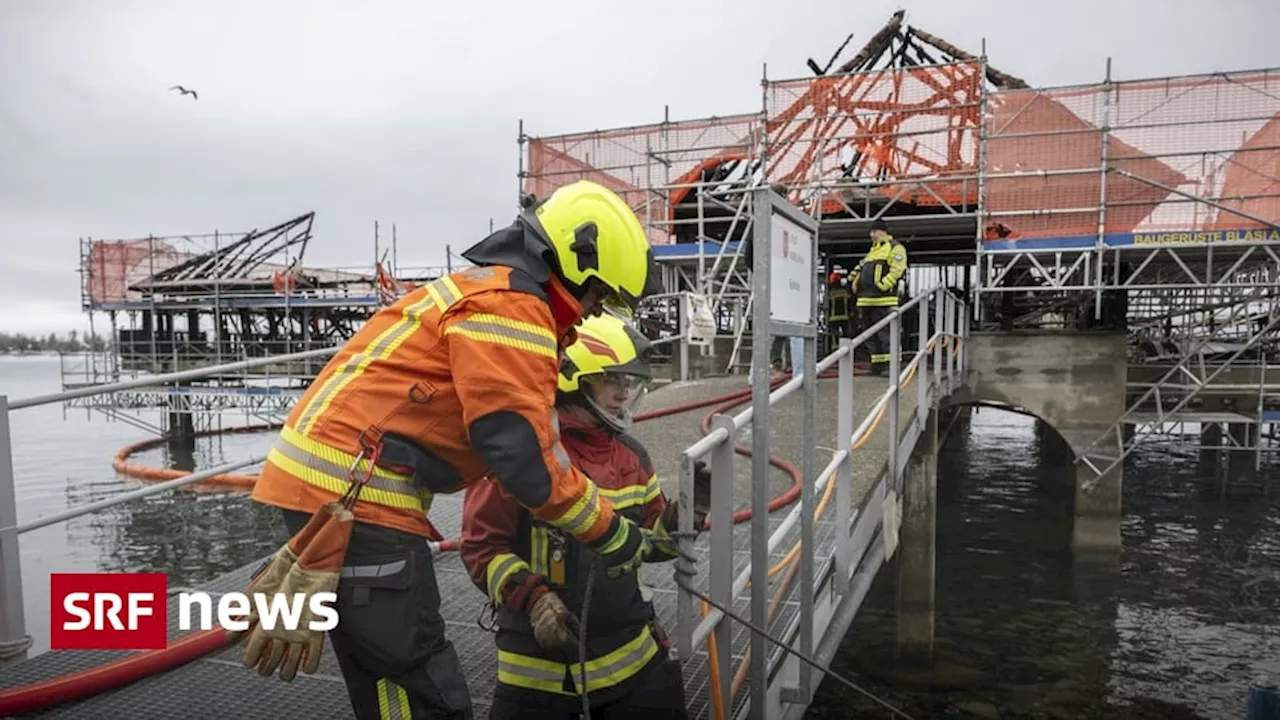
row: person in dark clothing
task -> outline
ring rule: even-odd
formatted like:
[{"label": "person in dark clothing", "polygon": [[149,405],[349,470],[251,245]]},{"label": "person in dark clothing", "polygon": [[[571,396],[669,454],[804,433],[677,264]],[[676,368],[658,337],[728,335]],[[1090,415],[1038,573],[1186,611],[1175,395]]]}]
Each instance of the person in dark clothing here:
[{"label": "person in dark clothing", "polygon": [[[498,677],[489,719],[579,717],[582,705],[577,639],[593,555],[581,544],[550,525],[536,520],[494,482],[480,483],[469,489],[465,498],[460,553],[474,583],[487,594],[496,613]],[[584,471],[618,512],[635,520],[653,539],[648,562],[665,562],[677,557],[669,535],[677,526],[677,505],[665,499],[646,449],[626,431],[649,376],[648,341],[626,323],[607,314],[584,322],[562,361],[557,405],[562,443],[574,465]],[[586,687],[594,719],[641,718],[684,720],[687,716],[681,667],[650,602],[644,599],[635,574],[613,579],[595,577],[586,628],[587,664]],[[695,527],[703,526],[709,502],[709,472],[698,468]]]}]

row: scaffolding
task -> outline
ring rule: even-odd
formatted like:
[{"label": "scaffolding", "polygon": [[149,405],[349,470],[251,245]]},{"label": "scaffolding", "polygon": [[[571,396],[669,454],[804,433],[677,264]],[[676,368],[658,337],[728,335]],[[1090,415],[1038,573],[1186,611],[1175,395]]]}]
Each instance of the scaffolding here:
[{"label": "scaffolding", "polygon": [[[374,312],[416,287],[447,272],[447,268],[402,268],[395,266],[396,233],[393,225],[391,247],[381,251],[375,223],[373,267],[321,268],[304,264],[315,213],[306,213],[267,228],[250,231],[117,240],[83,239],[80,244],[81,302],[95,337],[97,316],[105,314],[111,330],[105,349],[62,356],[63,389],[272,356],[297,353],[339,345],[351,337]],[[74,403],[164,433],[130,412],[150,408],[167,408],[169,422],[208,427],[223,410],[242,410],[252,419],[278,421],[324,365],[323,358],[257,366],[253,370],[210,375],[198,384],[114,394]]]},{"label": "scaffolding", "polygon": [[[742,369],[742,351],[750,347],[750,259],[742,253],[751,232],[750,189],[766,183],[819,222],[823,279],[836,267],[848,268],[867,252],[870,224],[880,219],[907,247],[912,263],[907,289],[940,282],[973,299],[975,329],[1110,329],[1129,333],[1133,368],[1171,368],[1192,355],[1210,371],[1223,364],[1280,367],[1280,330],[1266,324],[1272,300],[1264,294],[1280,280],[1280,70],[1270,69],[1151,79],[1115,80],[1109,59],[1100,83],[1042,89],[992,66],[984,50],[974,55],[906,22],[900,10],[849,60],[837,64],[843,45],[823,68],[810,59],[811,78],[763,79],[758,112],[555,136],[520,135],[520,191],[543,196],[573,180],[591,178],[621,193],[649,231],[667,293],[706,295],[714,305],[728,356],[722,369]],[[1259,375],[1258,418],[1280,409],[1280,383]],[[1141,400],[1145,388],[1133,389],[1128,419],[1162,416]],[[727,296],[746,312],[725,312]],[[669,320],[667,333],[686,326]]]}]

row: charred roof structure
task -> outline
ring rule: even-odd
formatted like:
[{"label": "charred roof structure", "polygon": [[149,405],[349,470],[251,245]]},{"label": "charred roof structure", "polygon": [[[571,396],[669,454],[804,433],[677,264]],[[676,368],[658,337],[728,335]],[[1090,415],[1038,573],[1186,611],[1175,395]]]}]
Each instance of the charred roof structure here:
[{"label": "charred roof structure", "polygon": [[[751,235],[750,188],[770,186],[820,222],[819,243],[828,264],[848,267],[867,251],[870,224],[881,219],[910,249],[913,282],[943,282],[974,293],[982,307],[980,323],[996,327],[1124,327],[1163,336],[1211,323],[1206,308],[1231,306],[1280,281],[1280,70],[1252,70],[1182,77],[1116,81],[1108,59],[1099,83],[1041,89],[996,58],[962,48],[933,29],[908,23],[906,11],[897,11],[858,48],[851,35],[827,60],[808,58],[809,78],[765,79],[762,107],[745,113],[553,136],[520,136],[522,191],[541,195],[578,178],[594,179],[622,193],[643,220],[663,262],[667,289],[715,296],[717,311],[749,301],[748,267],[738,242]],[[747,323],[737,310],[724,317],[721,331],[741,335]],[[1173,330],[1164,319],[1177,315]]]}]

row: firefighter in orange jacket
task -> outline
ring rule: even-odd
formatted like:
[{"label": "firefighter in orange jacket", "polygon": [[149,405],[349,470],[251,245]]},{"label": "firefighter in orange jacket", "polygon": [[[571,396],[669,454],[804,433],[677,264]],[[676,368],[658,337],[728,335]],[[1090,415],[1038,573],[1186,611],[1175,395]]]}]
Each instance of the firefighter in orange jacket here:
[{"label": "firefighter in orange jacket", "polygon": [[543,202],[525,209],[511,226],[496,232],[462,254],[475,265],[419,287],[372,317],[328,363],[290,413],[253,490],[254,500],[283,509],[288,530],[296,534],[319,508],[340,498],[353,484],[361,488],[338,586],[339,626],[329,633],[357,718],[472,718],[472,706],[458,656],[446,636],[428,539],[440,539],[426,517],[434,493],[456,493],[490,473],[534,516],[599,551],[610,575],[633,573],[651,549],[637,524],[617,512],[590,477],[571,465],[560,439],[554,405],[560,351],[575,341],[577,324],[609,307],[629,313],[653,283],[652,256],[644,230],[632,210],[613,191],[584,180],[559,189]]},{"label": "firefighter in orange jacket", "polygon": [[[460,553],[472,578],[496,609],[498,675],[489,720],[578,717],[581,707],[577,635],[592,556],[580,544],[528,513],[494,481],[482,481],[468,489],[464,506]],[[564,445],[573,463],[591,476],[618,512],[635,519],[655,537],[650,563],[676,558],[668,529],[676,529],[677,507],[664,496],[645,448],[625,430],[649,376],[649,342],[628,324],[607,315],[584,322],[577,341],[562,358],[558,404]],[[658,624],[653,606],[643,598],[635,574],[612,579],[595,579],[586,627],[587,689],[594,719],[625,717],[687,719],[680,661],[668,656],[668,640]],[[699,467],[694,525],[701,528],[709,502],[709,474]]]}]

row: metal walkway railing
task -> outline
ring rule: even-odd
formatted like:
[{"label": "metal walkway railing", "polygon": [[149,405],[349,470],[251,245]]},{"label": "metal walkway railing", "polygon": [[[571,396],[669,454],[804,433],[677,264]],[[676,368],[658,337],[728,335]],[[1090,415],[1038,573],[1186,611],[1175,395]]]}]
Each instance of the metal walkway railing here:
[{"label": "metal walkway railing", "polygon": [[[836,366],[838,381],[837,436],[842,442],[827,465],[815,475],[812,451],[805,453],[801,499],[776,528],[769,530],[768,453],[753,448],[751,558],[747,567],[734,576],[734,524],[716,520],[734,515],[733,482],[714,482],[711,501],[710,570],[704,593],[719,607],[731,608],[750,585],[750,623],[762,629],[771,625],[767,607],[778,603],[768,595],[769,579],[786,563],[800,559],[799,612],[782,639],[813,658],[816,641],[832,623],[839,608],[818,599],[823,592],[856,606],[844,612],[846,625],[883,561],[892,556],[900,514],[901,475],[934,403],[959,383],[965,368],[959,348],[967,333],[967,305],[941,286],[925,292],[853,338],[842,339],[839,348],[768,394],[768,408],[802,387],[812,395],[817,376]],[[750,705],[753,717],[781,717],[785,710],[801,710],[811,702],[815,683],[811,666],[767,649],[765,637],[753,633],[750,652]],[[705,645],[711,659],[712,691],[724,719],[730,712],[732,685],[730,624],[719,609],[704,607],[701,621],[694,616],[694,594],[681,587],[678,597],[678,649],[685,659]],[[898,353],[893,353],[888,377],[893,378],[858,426],[854,427],[854,350],[887,325],[892,348],[900,346],[903,314],[918,306],[918,346],[904,367]],[[767,438],[768,417],[756,418],[753,406],[733,416],[716,415],[710,433],[681,453],[680,528],[683,534],[693,530],[692,499],[695,463],[709,454],[713,478],[735,477],[736,434],[748,424],[763,422]],[[855,509],[852,454],[887,415],[888,423],[887,468]],[[815,542],[815,525],[831,497],[833,476],[836,511],[834,541],[825,548]],[[905,435],[899,406],[901,391],[915,376],[916,408]],[[800,523],[800,540],[782,563],[769,567],[769,559]],[[803,447],[814,447],[813,403],[806,403]],[[684,551],[692,552],[691,541],[683,538]],[[815,510],[815,493],[825,493]],[[786,664],[794,665],[794,672],[782,672]],[[828,660],[835,644],[826,643]],[[931,333],[930,306],[934,309]]]},{"label": "metal walkway railing", "polygon": [[289,355],[269,357],[140,378],[109,384],[90,386],[13,401],[0,394],[0,662],[24,658],[32,640],[26,633],[21,567],[18,538],[21,534],[136,500],[169,491],[263,462],[266,457],[255,457],[222,465],[37,519],[22,525],[17,522],[16,492],[9,415],[14,411],[94,396],[196,380],[211,376],[291,361],[325,357],[335,354],[340,348],[329,347]]}]

